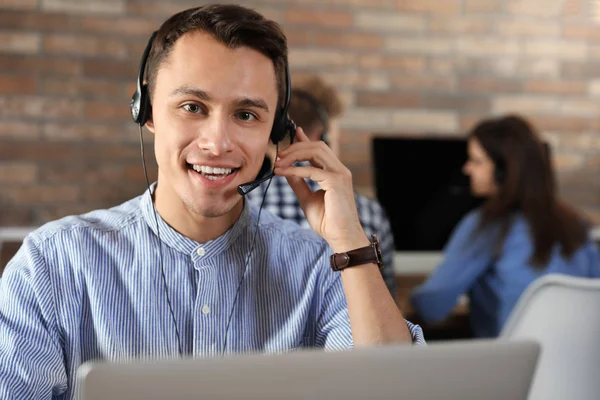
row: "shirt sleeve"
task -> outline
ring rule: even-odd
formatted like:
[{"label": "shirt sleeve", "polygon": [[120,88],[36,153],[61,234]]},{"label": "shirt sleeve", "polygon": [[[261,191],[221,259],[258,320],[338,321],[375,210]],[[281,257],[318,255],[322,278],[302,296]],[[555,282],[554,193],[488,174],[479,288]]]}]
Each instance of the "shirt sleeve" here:
[{"label": "shirt sleeve", "polygon": [[27,238],[21,248],[7,266],[0,281],[0,398],[5,400],[16,399],[51,399],[53,395],[59,395],[67,391],[67,378],[56,320],[54,300],[50,280],[44,259],[31,239]]},{"label": "shirt sleeve", "polygon": [[441,320],[449,314],[455,305],[460,295],[468,291],[476,280],[491,264],[493,260],[493,239],[490,239],[491,230],[484,233],[475,233],[479,222],[478,213],[471,213],[464,218],[453,233],[445,251],[445,257],[443,261],[424,284],[416,289],[411,293],[410,300],[419,315],[427,322],[432,322]]}]

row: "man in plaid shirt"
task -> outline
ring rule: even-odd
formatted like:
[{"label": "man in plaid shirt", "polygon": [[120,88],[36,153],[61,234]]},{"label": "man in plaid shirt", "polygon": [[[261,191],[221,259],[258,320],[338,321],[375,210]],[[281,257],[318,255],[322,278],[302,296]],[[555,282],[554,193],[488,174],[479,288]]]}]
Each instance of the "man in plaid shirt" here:
[{"label": "man in plaid shirt", "polygon": [[[288,113],[293,121],[302,128],[311,141],[324,140],[339,158],[340,151],[339,134],[337,122],[342,113],[342,104],[336,90],[317,76],[313,76],[300,80],[292,81],[293,85]],[[355,193],[355,200],[361,224],[369,239],[372,234],[376,234],[380,242],[380,246],[384,263],[382,274],[387,287],[394,298],[396,294],[393,259],[394,243],[389,221],[381,205],[376,201]],[[284,219],[291,219],[304,228],[310,228],[294,192],[284,177],[274,176],[266,194],[263,208]],[[245,197],[260,206],[268,184],[268,180]],[[313,192],[320,189],[318,183],[308,180],[306,181]]]}]

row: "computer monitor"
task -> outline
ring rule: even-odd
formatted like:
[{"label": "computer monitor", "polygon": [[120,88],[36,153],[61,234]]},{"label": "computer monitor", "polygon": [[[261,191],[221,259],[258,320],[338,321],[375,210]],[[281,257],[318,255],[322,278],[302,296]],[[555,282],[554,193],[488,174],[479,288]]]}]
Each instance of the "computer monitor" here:
[{"label": "computer monitor", "polygon": [[372,142],[376,195],[389,217],[397,251],[439,251],[443,249],[456,225],[466,213],[480,205],[482,200],[471,195],[468,177],[462,173],[462,168],[467,158],[467,143],[465,138],[395,137],[374,137]]}]

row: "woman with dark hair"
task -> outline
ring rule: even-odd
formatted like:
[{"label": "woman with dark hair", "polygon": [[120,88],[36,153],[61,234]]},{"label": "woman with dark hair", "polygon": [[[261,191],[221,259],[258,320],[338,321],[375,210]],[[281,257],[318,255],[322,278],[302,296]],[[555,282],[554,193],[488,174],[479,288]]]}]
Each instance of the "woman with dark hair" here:
[{"label": "woman with dark hair", "polygon": [[541,140],[528,122],[516,115],[486,120],[478,124],[468,136],[468,159],[462,171],[470,177],[472,194],[486,199],[481,207],[466,215],[456,228],[446,247],[444,261],[426,282],[412,293],[411,301],[420,316],[427,322],[441,320],[449,314],[461,294],[467,293],[470,299],[471,325],[475,337],[493,337],[498,335],[521,294],[531,282],[545,274],[558,273],[582,277],[600,277],[600,258],[597,247],[590,238],[588,226],[583,217],[557,197],[555,177],[548,154]]}]

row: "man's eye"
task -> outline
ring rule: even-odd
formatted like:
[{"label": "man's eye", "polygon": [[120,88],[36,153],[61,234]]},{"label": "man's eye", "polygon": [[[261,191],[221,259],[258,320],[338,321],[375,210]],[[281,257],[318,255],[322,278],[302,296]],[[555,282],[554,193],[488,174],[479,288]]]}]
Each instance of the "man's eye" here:
[{"label": "man's eye", "polygon": [[255,115],[253,113],[247,112],[241,112],[237,114],[237,118],[243,121],[250,121],[255,120],[257,119]]},{"label": "man's eye", "polygon": [[193,113],[198,113],[202,110],[201,109],[197,104],[195,104],[191,103],[193,104],[186,104],[182,107],[187,111]]}]

